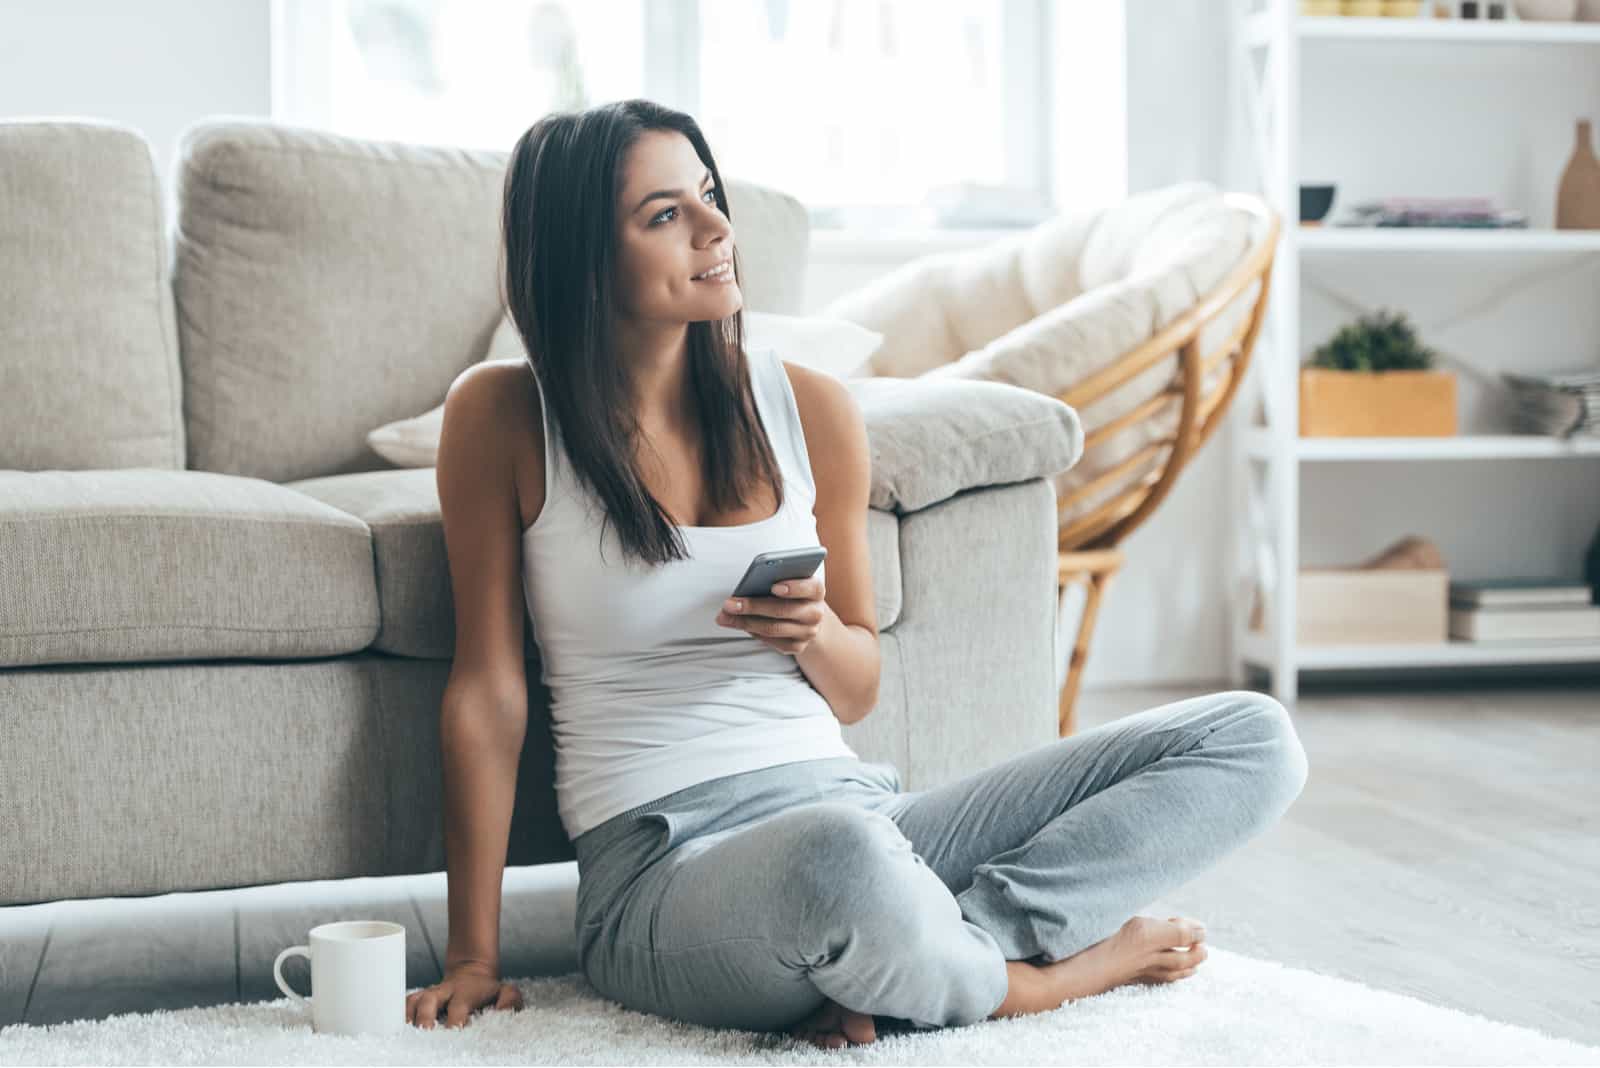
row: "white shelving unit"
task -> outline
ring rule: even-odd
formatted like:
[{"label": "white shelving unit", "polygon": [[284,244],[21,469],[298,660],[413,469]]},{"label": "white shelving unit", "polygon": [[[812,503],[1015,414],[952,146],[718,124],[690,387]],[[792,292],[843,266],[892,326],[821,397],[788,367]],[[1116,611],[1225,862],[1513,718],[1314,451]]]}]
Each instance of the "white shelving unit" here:
[{"label": "white shelving unit", "polygon": [[[1562,469],[1600,459],[1600,439],[1566,441],[1512,434],[1464,417],[1460,436],[1449,438],[1300,438],[1297,371],[1329,324],[1312,331],[1304,322],[1308,300],[1331,300],[1346,313],[1357,309],[1351,290],[1378,288],[1379,270],[1461,272],[1468,278],[1501,277],[1503,292],[1516,294],[1600,265],[1600,232],[1550,230],[1554,179],[1527,175],[1526,157],[1550,155],[1546,144],[1530,150],[1525,130],[1491,83],[1512,87],[1517,72],[1568,78],[1565,98],[1541,97],[1542,111],[1600,117],[1600,79],[1600,23],[1576,23],[1299,16],[1297,0],[1233,0],[1232,61],[1244,123],[1243,145],[1249,171],[1285,223],[1268,310],[1253,366],[1234,408],[1242,412],[1231,436],[1235,470],[1248,472],[1235,504],[1249,515],[1229,620],[1234,682],[1241,685],[1250,666],[1267,669],[1279,700],[1295,699],[1302,670],[1358,670],[1600,662],[1600,641],[1307,646],[1296,642],[1296,578],[1301,567],[1302,479],[1357,464],[1363,481],[1397,471],[1395,463],[1457,462],[1428,470],[1459,473],[1498,461],[1570,461]],[[1528,211],[1531,228],[1510,230],[1358,229],[1297,226],[1300,181],[1338,181],[1335,214],[1350,195],[1342,174],[1314,173],[1302,163],[1316,149],[1319,163],[1352,159],[1360,195],[1461,195],[1448,179],[1489,175],[1501,206]],[[1395,108],[1419,111],[1413,144],[1393,135],[1397,122],[1373,85],[1387,77]],[[1600,353],[1593,327],[1569,331],[1573,365]],[[1471,87],[1472,115],[1450,116],[1457,84]],[[1264,604],[1264,629],[1248,629],[1251,603],[1258,589]],[[1486,321],[1498,308],[1468,306],[1455,319]],[[1516,154],[1519,165],[1475,168],[1473,157],[1503,164]],[[1511,545],[1504,563],[1506,573],[1521,573]],[[1365,293],[1371,305],[1393,304],[1382,291]],[[1530,370],[1549,369],[1547,351],[1525,366]],[[1354,499],[1340,502],[1356,514],[1368,504]],[[1338,89],[1306,79],[1343,78]],[[1600,465],[1595,465],[1592,488],[1600,500]],[[1321,125],[1303,112],[1313,102]]]}]

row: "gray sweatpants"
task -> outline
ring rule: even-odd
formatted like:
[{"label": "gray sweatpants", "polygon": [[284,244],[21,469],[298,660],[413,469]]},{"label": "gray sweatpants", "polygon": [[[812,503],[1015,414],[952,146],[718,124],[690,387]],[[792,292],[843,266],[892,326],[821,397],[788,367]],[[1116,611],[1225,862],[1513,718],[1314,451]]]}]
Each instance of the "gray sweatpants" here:
[{"label": "gray sweatpants", "polygon": [[903,792],[893,766],[844,758],[797,761],[699,783],[621,814],[581,835],[575,844],[579,871],[576,929],[580,966],[597,991],[627,1007],[701,1025],[765,1031],[787,1029],[829,998],[846,1008],[927,1028],[968,1024],[986,1019],[1008,994],[1005,960],[1060,960],[1105,939],[1141,907],[1194,878],[1277,820],[1299,794],[1307,777],[1307,759],[1283,705],[1260,692],[1230,691],[1183,700],[1105,723],[927,791]]}]

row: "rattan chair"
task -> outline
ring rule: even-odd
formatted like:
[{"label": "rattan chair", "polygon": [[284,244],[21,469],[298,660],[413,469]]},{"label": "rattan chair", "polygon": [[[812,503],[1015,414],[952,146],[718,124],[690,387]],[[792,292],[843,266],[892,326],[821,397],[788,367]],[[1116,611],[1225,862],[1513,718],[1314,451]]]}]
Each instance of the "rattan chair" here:
[{"label": "rattan chair", "polygon": [[1058,604],[1071,583],[1086,583],[1085,601],[1059,701],[1059,734],[1074,733],[1076,698],[1106,585],[1124,562],[1120,544],[1151,514],[1220,423],[1244,375],[1262,323],[1279,229],[1279,219],[1258,196],[1221,192],[1197,181],[1135,195],[1116,205],[1063,216],[1016,237],[970,250],[925,255],[828,304],[818,314],[848,319],[886,335],[867,373],[890,377],[969,377],[1003,381],[1057,396],[1079,412],[1085,433],[1084,453],[1072,470],[1058,477]]},{"label": "rattan chair", "polygon": [[[1178,406],[1176,431],[1153,442],[1058,501],[1058,512],[1069,512],[1074,504],[1112,483],[1118,490],[1087,513],[1075,516],[1058,531],[1058,595],[1073,581],[1087,584],[1086,597],[1059,702],[1059,734],[1064,737],[1076,731],[1076,701],[1104,589],[1125,561],[1120,545],[1168,495],[1180,474],[1217,429],[1245,375],[1264,317],[1280,224],[1277,215],[1257,197],[1229,193],[1224,199],[1258,219],[1255,237],[1245,257],[1229,275],[1189,311],[1122,358],[1058,396],[1066,403],[1081,411],[1150,367],[1170,362],[1173,372],[1169,387],[1116,420],[1085,430],[1085,455],[1134,420],[1154,418],[1164,406]],[[1211,351],[1203,351],[1202,334],[1227,308],[1253,288],[1242,323]],[[1128,481],[1140,464],[1147,464],[1146,472]],[[1217,381],[1208,390],[1202,386],[1209,378]]]}]

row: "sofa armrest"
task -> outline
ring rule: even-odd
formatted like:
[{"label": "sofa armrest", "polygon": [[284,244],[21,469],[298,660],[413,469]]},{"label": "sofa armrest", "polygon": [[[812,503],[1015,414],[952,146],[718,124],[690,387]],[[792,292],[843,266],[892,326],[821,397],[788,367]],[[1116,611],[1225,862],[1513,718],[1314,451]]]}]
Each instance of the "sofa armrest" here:
[{"label": "sofa armrest", "polygon": [[1020,482],[1055,475],[1071,467],[1083,455],[1084,433],[1076,410],[1056,398],[1020,387],[989,381],[874,377],[846,381],[862,412],[871,447],[871,507],[903,514],[916,512],[971,488]]}]

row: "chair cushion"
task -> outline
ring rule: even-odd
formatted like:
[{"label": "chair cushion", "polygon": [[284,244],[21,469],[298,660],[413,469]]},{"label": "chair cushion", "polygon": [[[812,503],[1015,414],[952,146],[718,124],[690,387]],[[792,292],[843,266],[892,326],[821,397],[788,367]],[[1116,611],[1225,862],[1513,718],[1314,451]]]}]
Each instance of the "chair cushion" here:
[{"label": "chair cushion", "polygon": [[[1055,397],[1123,357],[1192,307],[1245,256],[1252,242],[1251,216],[1229,205],[1210,183],[1188,182],[1134,195],[1114,205],[1060,217],[1022,234],[975,250],[931,255],[825,307],[820,314],[846,317],[887,335],[873,362],[877,375],[940,381],[972,380],[1008,383]],[[1054,476],[1058,497],[1064,497],[1175,430],[1179,410],[1172,404],[1152,418],[1139,421],[1096,445],[1081,461]],[[1162,360],[1078,412],[1087,434],[1154,397],[1174,381],[1176,361]],[[1248,313],[1260,286],[1253,283],[1200,333],[1201,353],[1209,356]],[[1164,460],[1166,449],[1061,511],[1063,524],[1123,490]],[[1201,383],[1207,393],[1216,388],[1229,365],[1222,362]]]},{"label": "chair cushion", "polygon": [[310,658],[348,654],[367,647],[378,630],[378,608],[370,535],[361,520],[271,482],[204,472],[133,469],[114,471],[0,472],[0,667],[69,663],[211,659],[231,657]]},{"label": "chair cushion", "polygon": [[[388,654],[425,659],[449,659],[454,653],[454,605],[434,468],[355,473],[287,483],[285,487],[359,518],[371,532],[381,620],[371,648]],[[897,517],[875,510],[868,513],[868,535],[879,629],[887,629],[899,618],[901,604],[901,582]],[[524,652],[527,659],[537,659],[534,626],[525,612]]]},{"label": "chair cushion", "polygon": [[[1246,255],[1252,243],[1251,216],[1228,205],[1219,192],[1205,183],[1188,183],[1134,196],[1104,212],[1086,244],[1079,272],[1085,291],[927,374],[931,379],[992,379],[1057,396],[1128,354],[1194,306]],[[1138,421],[1098,443],[1081,464],[1055,477],[1060,500],[1155,442],[1174,435],[1180,406],[1171,403],[1152,417]],[[1088,432],[1120,417],[1176,383],[1177,361],[1165,358],[1080,410]],[[1060,511],[1058,518],[1063,525],[1126,489],[1164,462],[1168,450],[1163,449]],[[1252,283],[1200,332],[1201,357],[1209,357],[1249,312],[1260,286]],[[1223,361],[1202,378],[1204,395],[1218,389],[1230,366]]]},{"label": "chair cushion", "polygon": [[[365,439],[369,431],[438,406],[456,375],[483,357],[502,316],[500,296],[500,207],[508,153],[374,141],[262,121],[229,119],[198,122],[179,139],[179,215],[173,285],[179,316],[190,467],[279,482],[387,468]],[[798,313],[807,239],[805,208],[794,197],[729,179],[726,183],[745,269],[747,306]]]},{"label": "chair cushion", "polygon": [[86,120],[0,121],[0,470],[155,468],[183,470],[185,453],[173,304],[166,277],[161,192],[150,147],[138,132],[119,124]]}]

